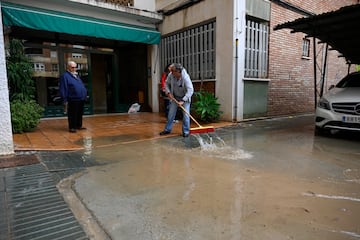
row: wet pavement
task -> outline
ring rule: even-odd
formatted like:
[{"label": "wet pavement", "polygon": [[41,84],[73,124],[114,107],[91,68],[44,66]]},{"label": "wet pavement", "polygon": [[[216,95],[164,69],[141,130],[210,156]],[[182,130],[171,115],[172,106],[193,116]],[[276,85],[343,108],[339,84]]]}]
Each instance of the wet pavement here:
[{"label": "wet pavement", "polygon": [[[140,140],[130,134],[126,135],[98,136],[80,140],[87,142],[81,150],[66,153],[71,158],[81,160],[86,167],[70,178],[66,178],[67,184],[58,186],[60,190],[92,239],[146,240],[151,239],[208,239],[277,239],[330,239],[360,239],[360,135],[356,133],[328,137],[314,135],[314,118],[311,114],[306,116],[280,118],[246,122],[216,129],[215,133],[194,135],[186,139],[175,134],[165,138],[153,137]],[[51,163],[51,152],[47,161]],[[97,164],[86,165],[88,161]],[[102,230],[96,229],[96,224]]]},{"label": "wet pavement", "polygon": [[[166,121],[164,114],[158,113],[140,112],[133,114],[112,114],[84,116],[83,121],[83,126],[87,129],[73,133],[69,133],[67,126],[67,118],[57,118],[41,119],[40,123],[34,131],[21,134],[14,134],[13,136],[15,151],[64,151],[90,149],[99,147],[110,146],[113,144],[123,143],[125,144],[133,142],[160,138],[165,136],[159,136],[159,133],[164,129]],[[181,122],[174,124],[173,130],[171,134],[164,137],[175,136],[181,135]],[[216,128],[220,127],[232,125],[232,123],[223,121],[210,124]],[[192,121],[191,127],[196,127]]]}]

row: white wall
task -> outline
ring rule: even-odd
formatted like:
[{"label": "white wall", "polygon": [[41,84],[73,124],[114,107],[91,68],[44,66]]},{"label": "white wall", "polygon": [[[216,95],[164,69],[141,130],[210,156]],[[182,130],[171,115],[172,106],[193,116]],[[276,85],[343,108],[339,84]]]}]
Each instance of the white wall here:
[{"label": "white wall", "polygon": [[151,78],[150,78],[148,83],[149,89],[148,88],[149,100],[149,104],[151,107],[153,112],[159,112],[159,83],[161,82],[161,78],[162,70],[160,67],[159,57],[159,46],[157,45],[149,45],[148,49],[148,53],[150,53],[150,55],[148,59],[149,64],[151,64]]},{"label": "white wall", "polygon": [[[162,34],[166,34],[212,19],[216,19],[216,97],[218,97],[218,101],[221,105],[220,110],[223,110],[222,119],[231,121],[234,117],[234,106],[239,107],[236,111],[238,121],[242,119],[243,97],[243,80],[240,71],[237,72],[237,77],[235,77],[235,49],[236,38],[240,39],[238,47],[238,53],[243,55],[239,57],[238,65],[239,70],[243,70],[243,66],[241,62],[243,60],[244,46],[243,36],[244,32],[242,28],[244,21],[237,20],[240,25],[235,31],[236,17],[245,18],[245,1],[233,0],[205,0],[196,4],[191,7],[164,18],[164,22],[160,26],[160,30]],[[164,1],[158,0],[158,7]],[[237,81],[236,92],[234,89],[236,79]],[[238,8],[234,11],[236,1]],[[234,12],[240,12],[237,16]],[[234,94],[238,94],[235,99]]]},{"label": "white wall", "polygon": [[[7,77],[5,56],[4,41],[3,32],[2,15],[0,10],[0,33],[1,31],[0,38],[0,76],[0,117],[0,155],[9,155],[14,153],[13,138],[12,133],[11,118],[10,114],[9,97]],[[1,8],[1,2],[0,5]]]},{"label": "white wall", "polygon": [[151,11],[155,11],[155,0],[134,0],[134,7],[141,10]]}]

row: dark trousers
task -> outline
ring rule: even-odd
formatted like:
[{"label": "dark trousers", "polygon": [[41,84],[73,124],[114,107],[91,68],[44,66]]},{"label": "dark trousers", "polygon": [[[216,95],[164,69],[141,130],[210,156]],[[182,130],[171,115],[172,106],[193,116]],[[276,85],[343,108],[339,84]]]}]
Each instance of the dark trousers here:
[{"label": "dark trousers", "polygon": [[68,104],[68,121],[69,129],[80,129],[82,126],[82,120],[84,108],[84,101],[69,101]]}]

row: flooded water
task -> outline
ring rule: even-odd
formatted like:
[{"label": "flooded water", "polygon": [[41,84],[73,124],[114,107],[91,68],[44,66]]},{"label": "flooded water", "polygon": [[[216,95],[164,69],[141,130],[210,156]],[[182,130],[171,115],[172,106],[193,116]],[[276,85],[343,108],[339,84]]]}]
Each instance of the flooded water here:
[{"label": "flooded water", "polygon": [[[337,137],[326,137],[314,136],[313,116],[305,116],[297,118],[285,118],[243,123],[236,127],[227,127],[210,134],[193,135],[188,138],[177,137],[156,139],[149,141],[132,141],[117,143],[116,139],[84,139],[85,155],[95,159],[102,165],[89,168],[86,173],[76,180],[74,187],[79,196],[101,224],[112,239],[137,240],[150,240],[190,239],[194,240],[237,239],[255,240],[262,239],[302,239],[307,240],[314,239],[360,239],[360,137],[353,134]],[[132,136],[124,136],[130,140]]]}]

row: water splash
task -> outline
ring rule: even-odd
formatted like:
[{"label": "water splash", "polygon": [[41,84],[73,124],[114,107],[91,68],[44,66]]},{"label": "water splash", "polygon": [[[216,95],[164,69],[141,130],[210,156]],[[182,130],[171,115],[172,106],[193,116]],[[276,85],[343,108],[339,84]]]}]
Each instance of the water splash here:
[{"label": "water splash", "polygon": [[191,136],[194,136],[196,138],[200,145],[201,150],[204,150],[213,149],[217,147],[213,140],[213,138],[208,134],[194,134]]},{"label": "water splash", "polygon": [[193,134],[192,136],[196,138],[199,143],[200,147],[202,153],[218,158],[222,159],[231,160],[250,159],[254,156],[251,153],[239,148],[234,148],[230,146],[226,145],[225,141],[218,136],[217,135],[201,134]]}]

